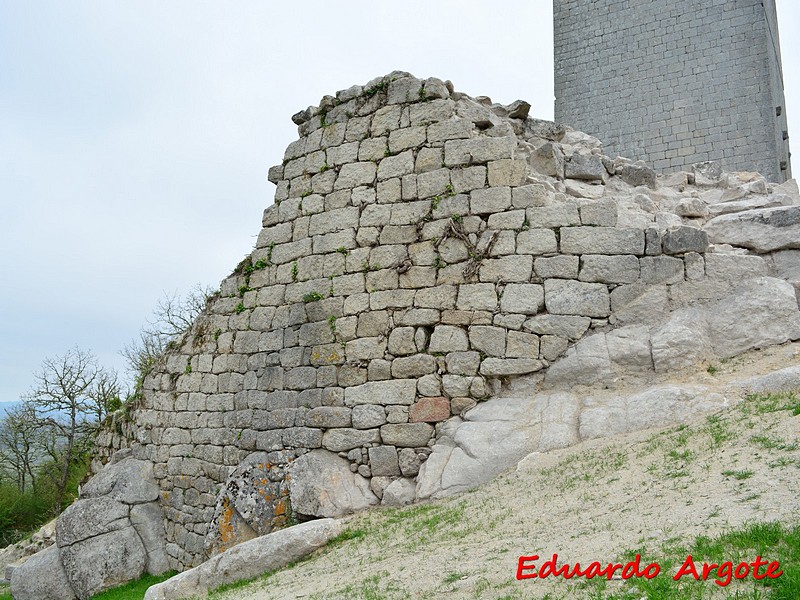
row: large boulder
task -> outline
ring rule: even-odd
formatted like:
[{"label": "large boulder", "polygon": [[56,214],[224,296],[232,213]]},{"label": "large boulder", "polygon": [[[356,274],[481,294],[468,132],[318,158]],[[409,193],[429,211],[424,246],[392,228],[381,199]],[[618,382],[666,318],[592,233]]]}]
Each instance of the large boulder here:
[{"label": "large boulder", "polygon": [[800,366],[794,366],[749,379],[740,385],[740,391],[744,393],[768,393],[791,392],[800,389]]},{"label": "large boulder", "polygon": [[651,333],[651,342],[653,362],[655,371],[659,373],[664,373],[676,371],[698,366],[713,358],[712,348],[709,340],[708,328],[705,311],[698,309],[684,309],[674,313],[671,319],[662,326],[654,329]]},{"label": "large boulder", "polygon": [[[129,458],[109,465],[83,486],[81,497],[64,511],[55,522],[55,545],[37,554],[13,570],[11,579],[15,600],[58,600],[77,597],[83,599],[138,578],[145,572],[157,575],[169,570],[162,511],[158,501],[158,486],[154,483],[152,463]],[[27,580],[42,580],[48,583],[37,586]]]},{"label": "large boulder", "polygon": [[477,487],[516,465],[527,456],[576,444],[580,441],[687,421],[699,414],[706,414],[727,406],[729,401],[724,395],[704,386],[675,384],[649,387],[625,394],[601,391],[584,396],[568,392],[539,392],[527,386],[509,392],[513,397],[492,398],[464,414],[465,419],[454,417],[444,424],[431,455],[420,469],[416,490],[417,498],[439,498],[459,493]]},{"label": "large boulder", "polygon": [[147,555],[141,540],[133,527],[130,526],[120,530],[88,538],[70,545],[59,548],[64,569],[74,592],[81,599],[88,598],[103,591],[141,577],[147,564]]},{"label": "large boulder", "polygon": [[358,474],[352,473],[348,461],[327,450],[318,449],[305,454],[294,462],[290,469],[289,493],[293,511],[298,515],[324,517],[338,517],[377,504],[378,500],[370,489],[368,481]]},{"label": "large boulder", "polygon": [[796,284],[800,282],[800,250],[786,250],[775,252],[772,256],[772,266],[775,274],[781,278]]},{"label": "large boulder", "polygon": [[72,589],[61,561],[59,549],[53,545],[33,556],[14,570],[11,580],[11,587],[12,597],[16,600],[75,600],[76,596]]},{"label": "large boulder", "polygon": [[271,465],[266,452],[257,452],[247,457],[229,476],[218,496],[214,515],[205,542],[205,548],[208,555],[212,556],[237,544],[271,532],[286,525],[290,512],[288,485],[279,469]]},{"label": "large boulder", "polygon": [[549,387],[560,385],[567,383],[571,385],[590,385],[609,381],[614,378],[614,374],[605,335],[601,334],[595,334],[583,339],[570,349],[565,356],[551,366],[547,373],[545,381]]},{"label": "large boulder", "polygon": [[98,498],[79,499],[67,508],[58,519],[56,525],[56,542],[59,547],[65,547],[88,538],[130,527],[129,512],[129,506],[115,500],[109,496],[96,497]]},{"label": "large boulder", "polygon": [[747,281],[736,287],[731,294],[710,307],[707,311],[708,332],[715,354],[721,358],[728,358],[756,348],[763,348],[793,340],[800,339],[800,314],[793,286],[785,281],[766,277]]},{"label": "large boulder", "polygon": [[136,504],[156,501],[159,497],[159,489],[153,477],[153,464],[148,461],[127,458],[118,462],[109,464],[87,482],[81,489],[81,498],[90,498],[109,495],[110,497],[127,504]]},{"label": "large boulder", "polygon": [[416,494],[418,498],[440,497],[462,492],[486,482],[515,465],[525,456],[535,451],[545,451],[571,445],[579,441],[577,436],[580,401],[577,396],[562,392],[534,394],[522,393],[522,397],[489,399],[464,414],[464,419],[452,418],[442,428],[431,455],[421,467],[417,479]]},{"label": "large boulder", "polygon": [[145,600],[180,600],[199,596],[205,597],[210,590],[239,581],[254,578],[267,572],[279,569],[299,560],[324,545],[333,537],[341,533],[344,527],[342,523],[331,519],[322,519],[301,524],[244,542],[214,557],[194,568],[183,572],[168,580],[149,588],[145,595]]},{"label": "large boulder", "polygon": [[415,491],[416,485],[413,480],[406,478],[401,478],[395,480],[386,487],[382,496],[382,505],[398,507],[413,503],[416,497]]},{"label": "large boulder", "polygon": [[584,399],[580,419],[579,431],[581,440],[605,437],[655,427],[662,427],[675,423],[685,423],[698,414],[704,414],[726,406],[726,400],[723,396],[702,386],[678,385],[668,385],[650,388],[632,395],[601,399],[590,397]]},{"label": "large boulder", "polygon": [[707,222],[704,227],[712,243],[739,246],[761,253],[784,249],[800,248],[800,206],[783,206],[781,207],[753,210],[719,216]]},{"label": "large boulder", "polygon": [[160,504],[156,502],[141,504],[130,507],[130,519],[133,526],[141,540],[147,557],[145,571],[152,575],[160,575],[170,569],[168,556],[166,552],[166,546],[163,514]]}]

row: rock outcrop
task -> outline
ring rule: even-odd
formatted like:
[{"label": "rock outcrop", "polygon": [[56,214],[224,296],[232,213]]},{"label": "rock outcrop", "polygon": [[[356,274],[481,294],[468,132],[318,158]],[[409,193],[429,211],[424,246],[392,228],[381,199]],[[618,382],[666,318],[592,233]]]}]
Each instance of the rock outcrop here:
[{"label": "rock outcrop", "polygon": [[100,592],[138,578],[145,573],[157,575],[169,570],[165,544],[163,516],[159,502],[159,489],[153,477],[151,463],[128,457],[108,465],[82,488],[79,499],[61,514],[55,524],[55,544],[34,555],[12,572],[11,587],[14,600],[86,599]]},{"label": "rock outcrop", "polygon": [[194,568],[183,572],[162,583],[150,587],[145,594],[145,600],[181,600],[207,596],[208,592],[217,588],[244,580],[252,579],[264,573],[282,568],[303,558],[326,543],[345,529],[341,522],[330,519],[322,519],[291,527],[241,543]]},{"label": "rock outcrop", "polygon": [[523,384],[520,389],[511,389],[465,413],[462,418],[453,418],[442,428],[430,458],[422,465],[415,492],[416,499],[439,498],[457,494],[487,482],[521,462],[535,461],[539,454],[576,444],[581,441],[688,422],[698,416],[729,407],[751,393],[791,392],[800,389],[800,367],[794,366],[772,372],[766,375],[734,381],[722,387],[697,384],[672,383],[644,386],[636,391],[605,390],[600,386],[583,390],[533,393]]},{"label": "rock outcrop", "polygon": [[28,559],[32,555],[42,551],[55,543],[55,519],[44,525],[29,538],[8,546],[0,550],[0,572],[4,573],[6,581],[10,583],[11,575],[15,569]]}]

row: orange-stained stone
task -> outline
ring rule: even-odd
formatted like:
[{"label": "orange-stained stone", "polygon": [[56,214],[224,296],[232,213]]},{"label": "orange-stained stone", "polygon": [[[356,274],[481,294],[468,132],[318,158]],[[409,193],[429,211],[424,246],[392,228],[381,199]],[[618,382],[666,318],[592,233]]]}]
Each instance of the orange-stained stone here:
[{"label": "orange-stained stone", "polygon": [[230,506],[227,498],[223,498],[223,509],[218,522],[220,538],[223,544],[226,544],[233,539],[234,535],[232,520],[233,516],[233,507]]},{"label": "orange-stained stone", "polygon": [[284,500],[279,500],[276,504],[274,509],[274,513],[276,516],[280,516],[285,514],[286,512],[286,504]]}]

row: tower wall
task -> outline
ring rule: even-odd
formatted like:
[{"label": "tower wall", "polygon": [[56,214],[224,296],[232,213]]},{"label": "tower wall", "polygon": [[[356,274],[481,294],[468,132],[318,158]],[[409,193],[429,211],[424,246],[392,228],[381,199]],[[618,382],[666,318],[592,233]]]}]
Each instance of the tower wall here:
[{"label": "tower wall", "polygon": [[603,139],[607,154],[641,157],[660,171],[673,171],[700,161],[718,160],[726,170],[756,170],[775,182],[791,177],[776,14],[774,0],[711,0],[701,3],[684,0],[554,0],[555,120]]}]

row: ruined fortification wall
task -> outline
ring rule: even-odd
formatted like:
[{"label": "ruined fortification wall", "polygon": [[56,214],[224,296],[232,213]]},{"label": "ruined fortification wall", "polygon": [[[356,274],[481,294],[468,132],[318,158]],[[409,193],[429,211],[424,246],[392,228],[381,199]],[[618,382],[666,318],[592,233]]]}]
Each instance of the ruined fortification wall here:
[{"label": "ruined fortification wall", "polygon": [[[503,106],[455,92],[449,82],[395,73],[343,91],[294,116],[301,138],[289,145],[283,163],[268,172],[276,186],[275,203],[265,210],[256,249],[235,269],[180,343],[146,379],[140,404],[98,440],[109,448],[129,445],[135,458],[153,461],[166,523],[167,551],[172,568],[183,569],[232,544],[283,525],[293,516],[332,516],[414,490],[414,479],[428,456],[441,423],[496,392],[509,377],[536,377],[584,336],[620,325],[666,319],[670,309],[719,296],[744,276],[768,274],[769,263],[761,257],[707,254],[708,236],[698,225],[710,210],[729,212],[720,202],[734,198],[768,207],[792,202],[774,195],[764,179],[730,180],[737,190],[730,198],[720,198],[729,180],[713,165],[673,176],[666,191],[644,164],[606,158],[597,139],[528,116],[526,102]],[[614,369],[670,369],[676,365],[645,342],[627,345],[622,335],[617,345],[607,344],[606,359]],[[692,183],[715,187],[704,197]]]},{"label": "ruined fortification wall", "polygon": [[774,2],[714,0],[699,3],[682,0],[639,2],[628,0],[554,0],[555,50],[555,120],[602,138],[609,154],[636,157],[647,161],[660,171],[673,170],[701,161],[718,160],[726,170],[758,171],[771,181],[783,181],[791,177],[785,107]]}]

